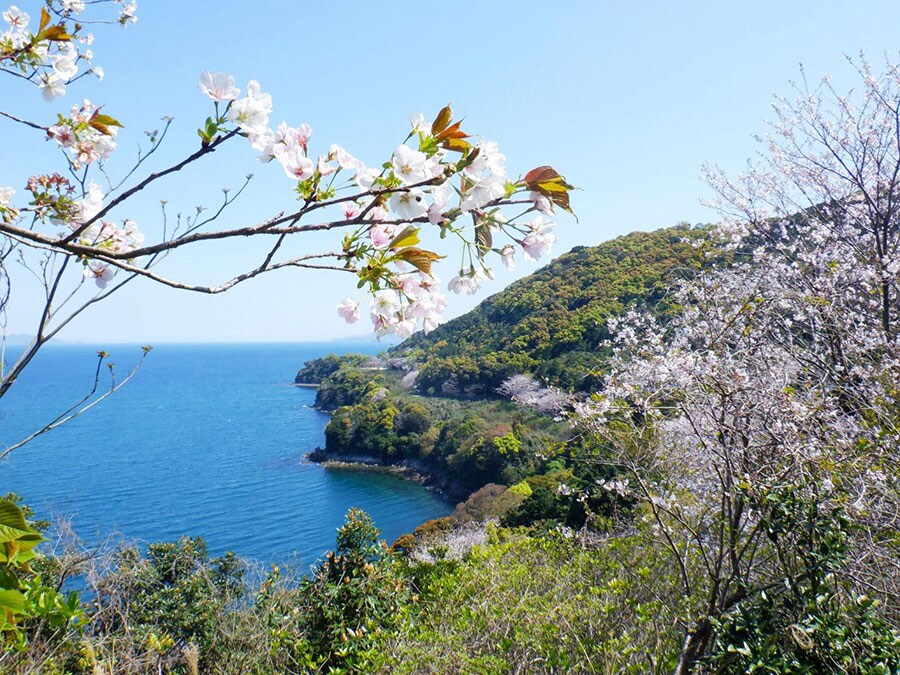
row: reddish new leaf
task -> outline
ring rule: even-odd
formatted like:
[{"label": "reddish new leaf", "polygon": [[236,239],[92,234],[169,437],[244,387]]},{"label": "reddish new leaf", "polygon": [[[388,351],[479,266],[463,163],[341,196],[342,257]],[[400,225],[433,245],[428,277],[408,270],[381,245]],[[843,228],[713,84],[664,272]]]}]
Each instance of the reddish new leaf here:
[{"label": "reddish new leaf", "polygon": [[449,104],[440,110],[432,125],[432,135],[437,135],[445,130],[449,124],[452,118],[452,110]]},{"label": "reddish new leaf", "polygon": [[409,247],[398,251],[394,257],[410,264],[420,271],[426,274],[430,274],[431,270],[431,266],[433,262],[443,257],[431,251],[413,247]]}]

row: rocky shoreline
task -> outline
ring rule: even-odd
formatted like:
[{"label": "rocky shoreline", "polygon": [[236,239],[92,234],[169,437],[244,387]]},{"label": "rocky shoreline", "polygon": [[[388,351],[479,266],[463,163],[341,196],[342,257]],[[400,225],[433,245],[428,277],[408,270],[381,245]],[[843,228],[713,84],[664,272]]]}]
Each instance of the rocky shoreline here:
[{"label": "rocky shoreline", "polygon": [[449,479],[434,474],[425,464],[411,460],[404,460],[398,463],[386,463],[377,457],[362,454],[340,455],[330,453],[321,447],[304,456],[309,461],[314,462],[328,468],[390,474],[414,481],[434,492],[451,505],[466,499],[467,494]]}]

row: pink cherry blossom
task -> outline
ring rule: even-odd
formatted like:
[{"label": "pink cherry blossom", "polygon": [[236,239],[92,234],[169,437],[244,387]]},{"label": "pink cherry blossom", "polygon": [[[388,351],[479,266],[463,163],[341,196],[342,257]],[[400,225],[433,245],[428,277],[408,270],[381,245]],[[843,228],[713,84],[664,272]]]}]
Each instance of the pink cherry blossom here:
[{"label": "pink cherry blossom", "polygon": [[85,278],[94,280],[96,284],[100,289],[104,289],[113,278],[115,271],[109,264],[97,261],[90,261],[84,268],[83,274]]},{"label": "pink cherry blossom", "polygon": [[379,224],[372,226],[369,230],[369,234],[372,244],[375,248],[380,250],[386,248],[396,235],[397,231],[397,226],[393,224]]},{"label": "pink cherry blossom", "polygon": [[358,205],[354,202],[344,202],[343,207],[343,213],[345,218],[349,220],[357,217],[360,213],[360,209]]},{"label": "pink cherry blossom", "polygon": [[343,300],[337,307],[337,312],[340,317],[350,324],[357,322],[360,318],[360,311],[359,304],[349,297]]},{"label": "pink cherry blossom", "polygon": [[298,146],[294,146],[276,145],[274,149],[275,158],[279,161],[288,177],[297,180],[305,180],[309,178],[314,174],[315,166],[311,160],[302,154],[302,149]]}]

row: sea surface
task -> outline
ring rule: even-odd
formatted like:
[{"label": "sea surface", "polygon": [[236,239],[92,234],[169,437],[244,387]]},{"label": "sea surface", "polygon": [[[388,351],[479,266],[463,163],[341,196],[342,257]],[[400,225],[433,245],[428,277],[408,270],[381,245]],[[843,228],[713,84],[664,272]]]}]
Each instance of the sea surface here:
[{"label": "sea surface", "polygon": [[[334,547],[335,532],[350,507],[366,509],[389,542],[427,520],[449,514],[451,507],[419,484],[392,475],[327,468],[305,461],[303,456],[323,443],[328,416],[312,408],[316,390],[291,386],[295,374],[306,360],[333,353],[382,351],[378,344],[277,344],[156,345],[133,380],[90,411],[18,449],[0,463],[0,494],[14,490],[35,510],[35,517],[67,519],[83,542],[92,546],[121,539],[143,543],[175,540],[184,535],[204,537],[214,555],[230,550],[251,560],[310,565]],[[82,398],[92,388],[99,347],[83,345],[51,345],[44,348],[0,404],[0,449],[18,441]],[[106,348],[120,380],[140,358],[140,346],[113,345]]]}]

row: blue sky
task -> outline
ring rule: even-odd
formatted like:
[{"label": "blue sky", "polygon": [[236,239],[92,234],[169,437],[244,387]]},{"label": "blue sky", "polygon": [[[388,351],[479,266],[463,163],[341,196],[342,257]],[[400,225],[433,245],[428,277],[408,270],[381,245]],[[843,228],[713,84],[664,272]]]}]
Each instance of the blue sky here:
[{"label": "blue sky", "polygon": [[[715,220],[715,214],[699,204],[708,191],[698,177],[705,161],[736,173],[757,149],[752,135],[765,132],[773,92],[788,94],[802,62],[812,81],[830,72],[839,91],[854,85],[854,74],[844,57],[864,51],[875,64],[897,57],[900,4],[893,2],[531,2],[381,3],[260,1],[182,2],[143,0],[138,7],[139,22],[126,30],[107,26],[95,30],[95,61],[106,69],[104,82],[79,82],[64,98],[48,104],[35,91],[8,79],[0,82],[0,108],[47,123],[85,95],[125,123],[111,173],[126,170],[144,130],[156,127],[162,114],[176,117],[167,142],[149,170],[163,167],[197,148],[196,130],[210,110],[196,83],[204,69],[233,72],[242,88],[253,78],[275,99],[272,121],[313,126],[312,153],[338,142],[372,166],[385,160],[407,133],[409,113],[421,111],[430,117],[449,100],[466,121],[466,128],[500,144],[511,175],[550,163],[582,190],[572,196],[578,219],[559,217],[557,255],[576,245],[591,245],[631,231]],[[78,319],[61,337],[94,342],[136,341],[315,340],[365,332],[366,322],[347,327],[333,311],[343,296],[357,294],[352,279],[339,274],[289,271],[254,280],[220,297],[199,296],[137,283]],[[230,226],[259,221],[291,205],[291,183],[276,165],[260,165],[242,142],[132,203],[117,215],[134,219],[148,232],[159,226],[159,199],[167,199],[170,213],[217,204],[223,186],[237,186],[248,171],[257,175],[251,188],[221,224]],[[62,168],[41,136],[0,121],[0,183],[21,189],[28,175]],[[194,250],[167,260],[162,271],[194,281],[220,282],[261,254],[255,244],[237,243]],[[36,318],[37,289],[22,280],[14,289],[8,331],[29,332]],[[452,296],[449,315],[457,315],[536,266],[521,263],[513,275],[503,272],[476,298]],[[297,253],[335,247],[334,235],[295,240]],[[454,275],[453,255],[438,272],[445,281]],[[32,2],[17,3],[36,17]]]}]

